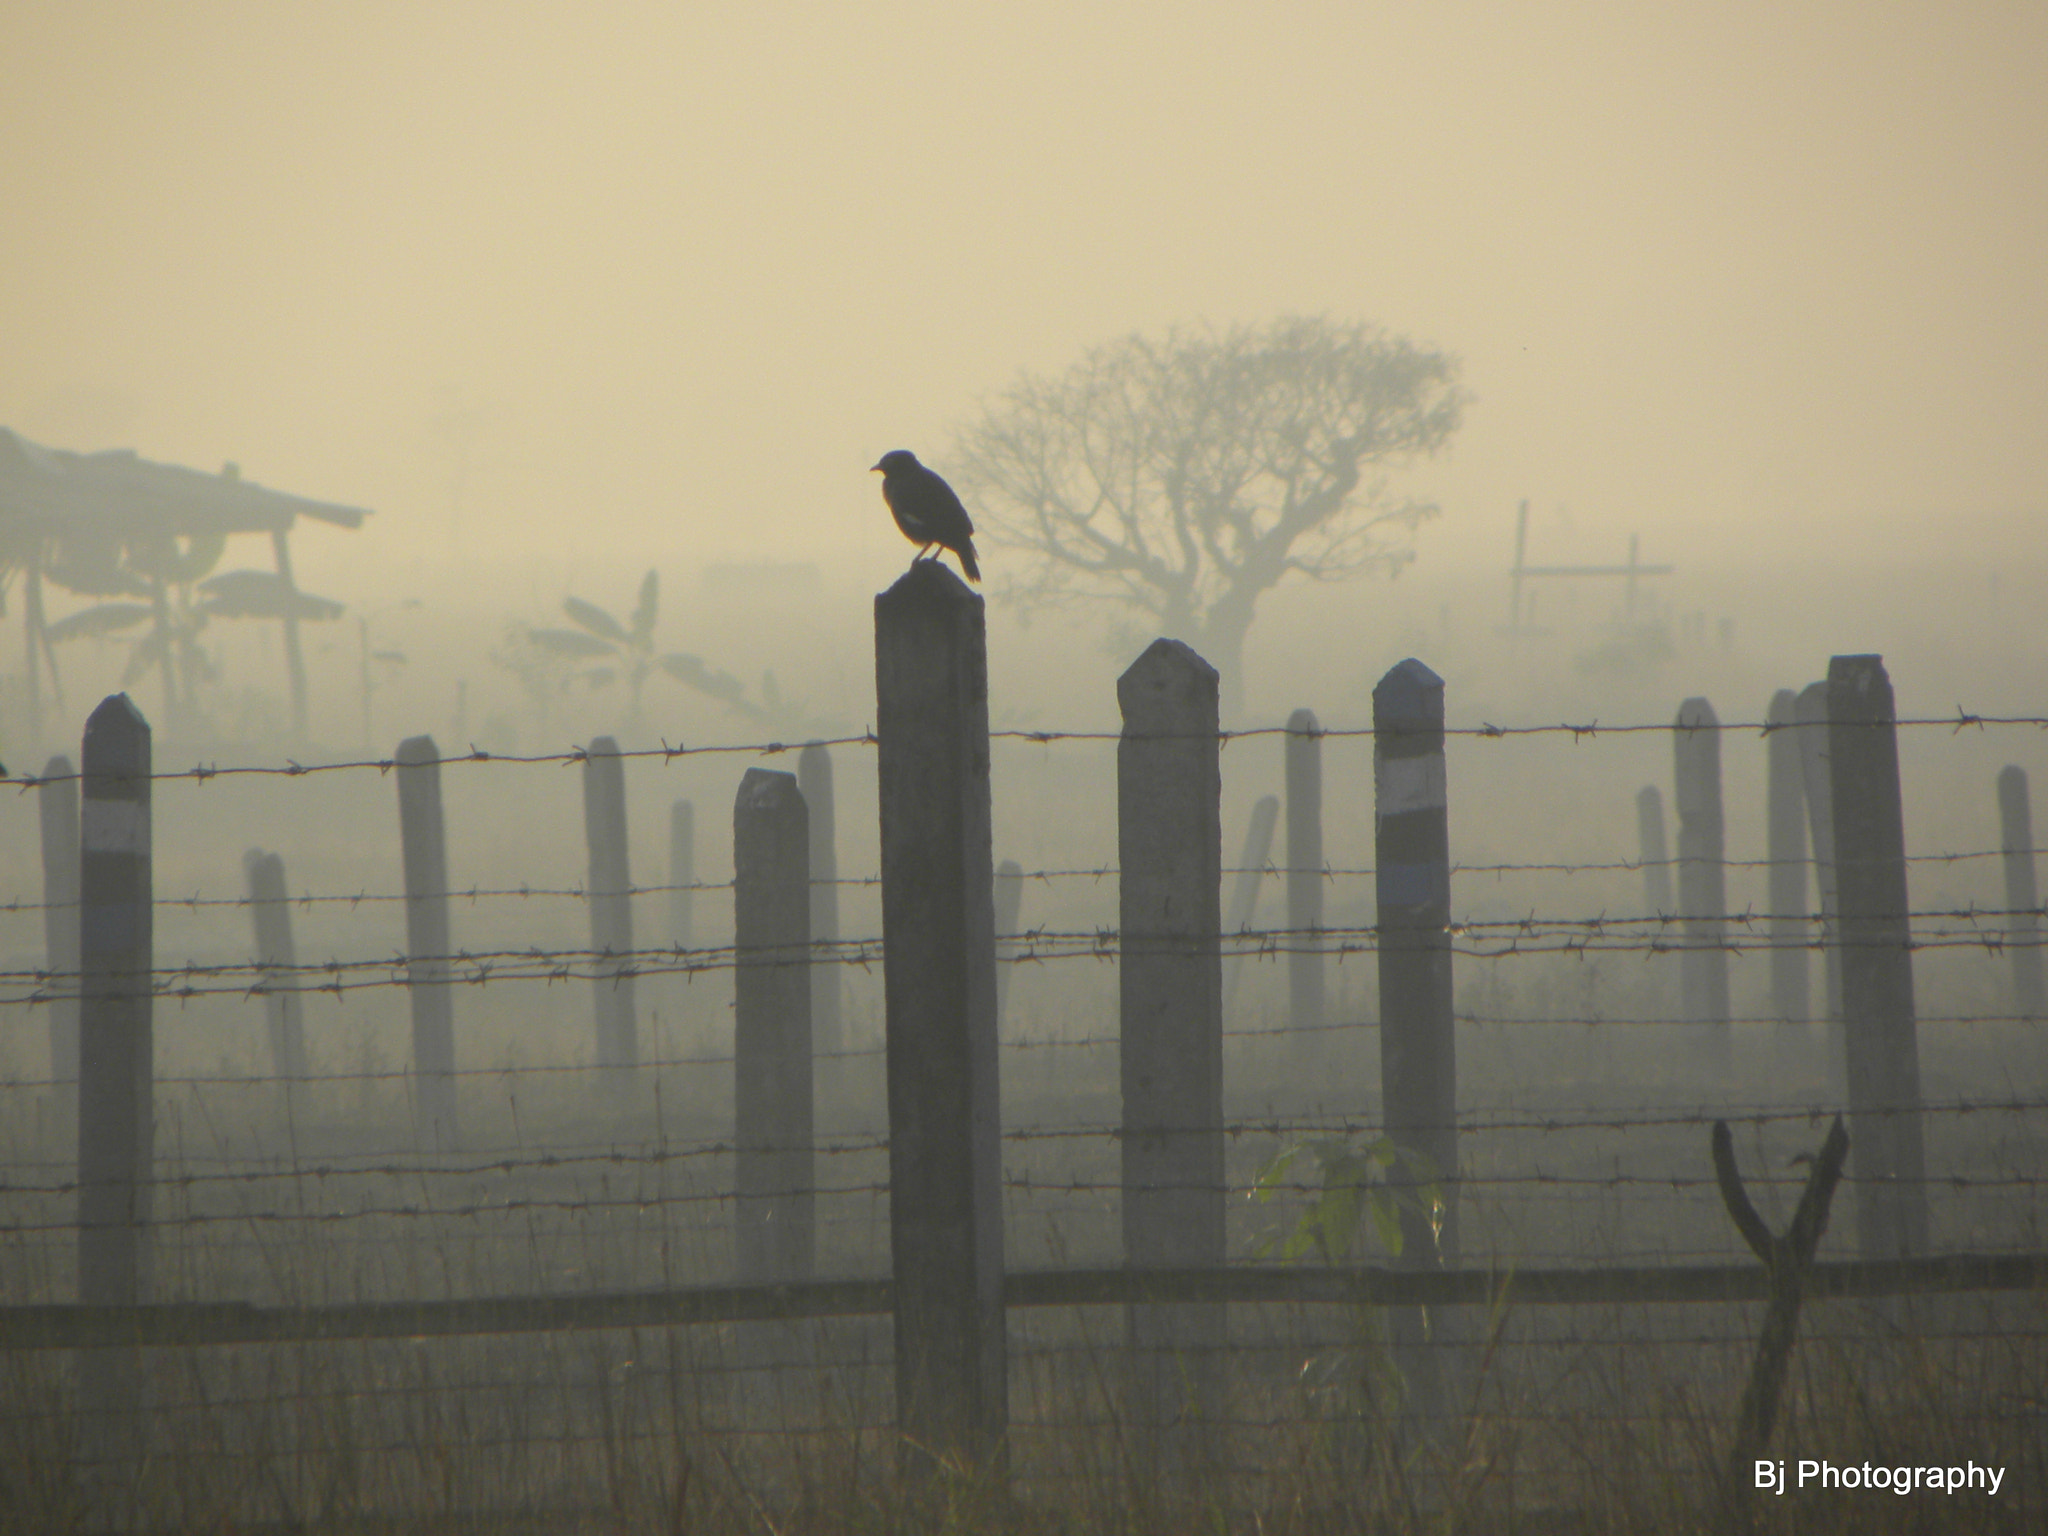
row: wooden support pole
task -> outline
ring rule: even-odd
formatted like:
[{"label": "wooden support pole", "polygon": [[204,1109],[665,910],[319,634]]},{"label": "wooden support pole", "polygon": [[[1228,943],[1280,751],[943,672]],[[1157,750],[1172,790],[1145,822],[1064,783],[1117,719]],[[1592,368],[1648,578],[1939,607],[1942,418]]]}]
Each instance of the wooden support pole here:
[{"label": "wooden support pole", "polygon": [[1893,690],[1879,656],[1846,654],[1831,659],[1827,693],[1830,770],[1839,907],[1847,1081],[1855,1162],[1859,1244],[1865,1258],[1900,1258],[1928,1252],[1928,1223],[1908,894]]},{"label": "wooden support pole", "polygon": [[1322,730],[1313,711],[1305,708],[1294,710],[1286,726],[1284,767],[1287,825],[1287,939],[1291,1029],[1298,1031],[1293,1047],[1298,1052],[1315,1049],[1326,1017],[1325,967],[1318,936],[1324,917],[1324,850],[1322,820]]},{"label": "wooden support pole", "polygon": [[692,947],[695,872],[694,861],[694,822],[692,801],[679,798],[671,804],[669,830],[669,910],[671,943],[684,951]]},{"label": "wooden support pole", "polygon": [[[86,1305],[131,1306],[150,1300],[150,1228],[153,1182],[153,905],[150,726],[124,692],[104,699],[88,719],[82,742],[79,899],[80,1013],[78,1092],[78,1299]],[[83,1351],[79,1357],[81,1475],[90,1527],[126,1525],[144,1452],[139,1356],[132,1346]]]},{"label": "wooden support pole", "polygon": [[[1122,1223],[1126,1264],[1138,1267],[1220,1267],[1226,1259],[1220,932],[1221,837],[1218,673],[1186,644],[1160,638],[1127,669],[1116,685],[1123,723],[1118,752],[1118,801]],[[1126,1308],[1134,1426],[1152,1471],[1185,1492],[1188,1481],[1223,1463],[1226,1318],[1224,1306],[1138,1302]]]},{"label": "wooden support pole", "polygon": [[259,967],[263,975],[266,1028],[273,1074],[284,1081],[303,1080],[308,1074],[302,1022],[302,997],[293,974],[296,956],[282,861],[280,855],[251,848],[243,858]]},{"label": "wooden support pole", "polygon": [[840,907],[836,845],[836,817],[833,766],[829,750],[822,742],[808,744],[800,755],[796,780],[809,817],[809,939],[821,957],[810,968],[812,1040],[818,1053],[838,1053],[846,1047],[843,1013],[844,968],[829,947],[840,938]]},{"label": "wooden support pole", "polygon": [[79,908],[80,854],[79,842],[80,788],[70,758],[58,753],[45,763],[37,793],[40,820],[46,968],[52,977],[49,1028],[51,1072],[60,1099],[74,1099],[79,1070],[80,913]]},{"label": "wooden support pole", "polygon": [[948,1457],[985,1467],[1003,1463],[1007,1422],[1007,1368],[1002,1291],[1003,1261],[985,615],[983,601],[940,563],[918,562],[875,602],[878,745],[897,1418],[906,1468],[926,1472]]},{"label": "wooden support pole", "polygon": [[1824,967],[1824,1003],[1828,1053],[1831,1069],[1839,1071],[1842,1056],[1841,1035],[1842,1018],[1841,959],[1831,771],[1829,750],[1827,682],[1810,683],[1796,696],[1795,711],[1808,819]]},{"label": "wooden support pole", "polygon": [[1680,705],[1674,733],[1675,799],[1677,814],[1677,902],[1682,921],[1681,982],[1682,1016],[1686,1023],[1697,1026],[1702,1058],[1724,1072],[1731,1065],[1730,1006],[1725,914],[1727,910],[1719,721],[1708,700],[1695,696]]},{"label": "wooden support pole", "polygon": [[2041,906],[2036,881],[2028,780],[2025,769],[2012,764],[2001,770],[1997,779],[2005,901],[2008,914],[2006,936],[2011,955],[2015,1008],[2020,1017],[2033,1021],[2048,1015],[2048,999],[2044,999]]},{"label": "wooden support pole", "polygon": [[1772,1014],[1782,1026],[1804,1026],[1811,1018],[1810,969],[1807,952],[1807,826],[1801,741],[1797,727],[1797,694],[1788,688],[1775,691],[1767,710],[1767,843]]},{"label": "wooden support pole", "polygon": [[595,1059],[613,1090],[623,1089],[638,1058],[632,905],[623,761],[615,737],[601,736],[591,741],[583,762],[582,787],[588,858],[588,897],[592,948],[600,955],[593,968]]},{"label": "wooden support pole", "polygon": [[1007,1015],[1007,1000],[1016,965],[1009,961],[1019,952],[1018,938],[1024,878],[1021,866],[1016,860],[1004,860],[995,869],[993,898],[998,960],[996,977],[997,999],[996,1005],[999,1036]]},{"label": "wooden support pole", "polygon": [[1639,857],[1644,877],[1646,910],[1650,914],[1675,915],[1677,909],[1673,893],[1671,868],[1661,793],[1655,785],[1648,785],[1639,790],[1636,799]]},{"label": "wooden support pole", "polygon": [[289,604],[296,599],[297,592],[289,549],[289,525],[271,531],[276,572],[287,591],[287,608],[281,620],[282,624],[294,737],[303,739],[309,731],[309,717],[307,676],[302,652],[298,613]]},{"label": "wooden support pole", "polygon": [[431,736],[419,735],[401,741],[395,754],[405,892],[407,983],[410,996],[416,1108],[422,1138],[431,1148],[452,1149],[459,1143],[451,979],[451,939],[445,835],[438,750]]},{"label": "wooden support pole", "polygon": [[[1423,663],[1410,657],[1389,670],[1374,689],[1375,850],[1382,1097],[1385,1134],[1399,1149],[1425,1157],[1441,1194],[1440,1225],[1433,1226],[1421,1205],[1422,1180],[1411,1162],[1399,1162],[1387,1176],[1402,1201],[1402,1268],[1433,1269],[1458,1263],[1458,1154],[1443,680]],[[1445,1341],[1419,1309],[1403,1309],[1393,1318],[1396,1361],[1409,1385],[1408,1410],[1428,1426],[1442,1419],[1447,1391],[1440,1347]]]},{"label": "wooden support pole", "polygon": [[1746,1510],[1755,1487],[1755,1470],[1770,1439],[1797,1328],[1797,1321],[1817,1245],[1827,1223],[1832,1198],[1849,1149],[1849,1138],[1838,1115],[1810,1171],[1791,1223],[1783,1236],[1771,1233],[1744,1190],[1734,1158],[1732,1135],[1726,1121],[1716,1120],[1712,1134],[1712,1158],[1722,1199],[1733,1223],[1769,1272],[1770,1296],[1722,1481],[1722,1527],[1728,1530],[1747,1530]]},{"label": "wooden support pole", "polygon": [[813,1109],[813,1004],[811,940],[810,835],[806,803],[794,774],[751,768],[741,781],[734,804],[736,1255],[740,1282],[778,1283],[811,1279],[815,1268]]},{"label": "wooden support pole", "polygon": [[[1226,936],[1242,934],[1251,928],[1257,911],[1264,874],[1270,861],[1273,838],[1279,819],[1280,797],[1267,794],[1254,803],[1248,822],[1247,831],[1233,886],[1224,932]],[[1246,959],[1241,949],[1227,966],[1224,1008],[1226,1016],[1233,1015]]]}]

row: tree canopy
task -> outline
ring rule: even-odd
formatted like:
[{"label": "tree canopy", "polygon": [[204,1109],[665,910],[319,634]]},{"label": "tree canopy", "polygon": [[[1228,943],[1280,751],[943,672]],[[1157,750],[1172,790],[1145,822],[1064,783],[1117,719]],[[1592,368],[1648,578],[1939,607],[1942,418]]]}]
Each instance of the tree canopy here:
[{"label": "tree canopy", "polygon": [[1057,378],[1023,376],[960,431],[949,466],[994,545],[1026,554],[998,588],[999,597],[1034,604],[1109,598],[1137,608],[1163,633],[1193,645],[1223,673],[1227,705],[1240,703],[1242,650],[1260,595],[1292,574],[1325,581],[1376,568],[1394,573],[1414,557],[1409,534],[1438,508],[1390,492],[1387,469],[1440,448],[1459,424],[1464,400],[1455,359],[1368,325],[1294,316],[1257,329],[1173,331],[1159,340],[1138,335],[1097,347]]}]

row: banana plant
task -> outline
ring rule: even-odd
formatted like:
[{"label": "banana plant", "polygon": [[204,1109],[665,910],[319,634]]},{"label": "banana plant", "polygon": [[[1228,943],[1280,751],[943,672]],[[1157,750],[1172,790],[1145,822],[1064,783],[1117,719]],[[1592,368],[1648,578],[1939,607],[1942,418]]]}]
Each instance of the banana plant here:
[{"label": "banana plant", "polygon": [[657,670],[749,717],[762,718],[767,711],[747,698],[744,684],[730,674],[712,667],[697,655],[678,652],[657,653],[653,642],[659,602],[659,575],[652,568],[644,575],[634,610],[625,623],[594,603],[572,596],[565,599],[562,610],[578,628],[529,628],[520,632],[523,642],[569,668],[571,676],[593,688],[624,680],[630,695],[630,721],[636,728],[642,719],[642,696],[646,680]]}]

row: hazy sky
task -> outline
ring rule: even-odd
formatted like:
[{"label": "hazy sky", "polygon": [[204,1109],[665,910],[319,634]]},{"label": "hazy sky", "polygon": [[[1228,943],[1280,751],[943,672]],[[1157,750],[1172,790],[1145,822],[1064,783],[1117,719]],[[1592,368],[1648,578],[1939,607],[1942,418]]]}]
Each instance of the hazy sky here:
[{"label": "hazy sky", "polygon": [[0,421],[33,439],[81,450],[115,445],[377,510],[370,529],[301,555],[304,585],[359,598],[373,570],[511,553],[624,596],[639,569],[722,557],[821,558],[887,582],[907,557],[865,468],[898,445],[934,456],[979,397],[1131,330],[1312,312],[1372,320],[1461,355],[1474,404],[1451,450],[1400,483],[1445,505],[1423,558],[1504,564],[1515,500],[1532,497],[1558,552],[1616,555],[1638,527],[1649,559],[1840,533],[1900,557],[1948,547],[1955,524],[2037,534],[2048,504],[2048,6],[2029,4],[1109,4],[796,6],[420,4],[16,4],[8,6],[0,124]]}]

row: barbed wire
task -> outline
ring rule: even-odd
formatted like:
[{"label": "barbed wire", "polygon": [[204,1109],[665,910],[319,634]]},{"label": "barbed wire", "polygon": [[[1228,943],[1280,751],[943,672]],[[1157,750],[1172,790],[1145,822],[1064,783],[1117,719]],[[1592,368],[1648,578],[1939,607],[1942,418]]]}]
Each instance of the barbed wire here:
[{"label": "barbed wire", "polygon": [[[621,1195],[581,1193],[576,1196],[508,1195],[462,1201],[286,1209],[240,1206],[230,1209],[151,1213],[148,1224],[153,1230],[219,1226],[324,1226],[381,1219],[451,1221],[553,1213],[631,1212],[639,1216],[675,1208],[736,1205],[746,1197],[734,1187],[711,1190],[641,1190]],[[1465,1199],[1491,1190],[1530,1187],[1575,1190],[1652,1189],[1680,1194],[1718,1190],[1713,1175],[1624,1173],[1576,1174],[1534,1170],[1523,1173],[1486,1174],[1461,1172],[1454,1181]],[[1852,1171],[1842,1177],[1849,1186],[1864,1182],[1887,1188],[1919,1187],[1960,1193],[1989,1189],[2038,1189],[2048,1185],[2048,1175],[1943,1173],[1914,1177],[1897,1175],[1861,1176]],[[1045,1180],[1006,1171],[999,1184],[1009,1192],[1071,1196],[1125,1196],[1130,1192],[1120,1179],[1089,1179],[1078,1174]],[[887,1179],[848,1184],[815,1184],[787,1194],[809,1197],[864,1196],[874,1199],[891,1193]],[[20,1236],[78,1229],[76,1215],[49,1221],[0,1221],[0,1235]],[[1751,1188],[1802,1189],[1808,1178],[1804,1168],[1787,1173],[1756,1171],[1744,1179]],[[1299,1198],[1322,1194],[1323,1180],[1304,1175],[1261,1185],[1266,1192]],[[79,1189],[73,1186],[0,1187],[0,1194],[26,1198],[58,1199]],[[1163,1192],[1216,1192],[1217,1186],[1204,1180],[1148,1181],[1147,1190]],[[181,1182],[176,1177],[154,1180],[156,1189],[175,1193]],[[1237,1198],[1252,1194],[1252,1187],[1225,1185],[1223,1193]]]},{"label": "barbed wire", "polygon": [[[329,905],[351,907],[421,901],[475,902],[506,899],[546,899],[586,901],[595,896],[651,897],[670,894],[733,891],[736,880],[632,885],[618,891],[592,891],[587,885],[470,887],[418,893],[391,891],[288,895],[280,901],[249,896],[151,895],[152,908],[197,910],[275,905],[305,909]],[[1524,874],[1639,873],[1645,870],[1708,863],[1724,868],[1767,869],[1783,864],[1806,867],[1811,859],[1702,859],[1661,858],[1584,863],[1550,862],[1451,863],[1449,874]],[[2033,858],[2044,850],[2029,847],[1902,855],[1907,864],[1947,864],[2012,857]],[[1121,877],[1118,866],[1107,865],[1020,871],[1012,878],[1043,883],[1066,880],[1108,881]],[[12,914],[75,910],[85,905],[81,899],[51,901],[16,898],[0,903],[0,912]],[[880,888],[883,876],[872,874],[805,880],[806,886],[857,889]],[[1226,866],[1218,872],[1225,877],[1252,875],[1276,881],[1297,872],[1269,861],[1259,866]],[[1333,866],[1325,863],[1317,873],[1327,880],[1375,877],[1376,866]]]},{"label": "barbed wire", "polygon": [[[152,1176],[156,1188],[177,1191],[201,1186],[412,1178],[470,1179],[585,1169],[641,1171],[734,1156],[743,1149],[728,1138],[627,1148],[616,1144],[582,1150],[517,1148],[449,1153],[440,1159],[283,1163],[273,1167],[232,1167],[213,1172],[165,1171]],[[1553,1134],[1706,1128],[1722,1121],[1741,1129],[1793,1123],[1819,1127],[1840,1108],[1734,1107],[1712,1111],[1607,1113],[1576,1120],[1555,1115],[1481,1118],[1462,1112],[1455,1129],[1467,1139],[1513,1132]],[[1261,1117],[1210,1125],[1144,1126],[1144,1136],[1222,1135],[1233,1143],[1250,1139],[1284,1143],[1378,1135],[1384,1123],[1363,1117]],[[2048,1109],[2048,1098],[1935,1101],[1912,1106],[1879,1106],[1861,1113],[1863,1118],[1881,1121],[1905,1115],[1964,1118],[1981,1114],[2028,1115]],[[1551,1175],[1539,1171],[1515,1175],[1457,1175],[1467,1187],[1522,1182],[1555,1184],[1632,1182],[1658,1186],[1713,1187],[1714,1179],[1656,1175]],[[1094,1125],[1008,1128],[999,1139],[1012,1146],[1090,1141],[1115,1146],[1132,1132],[1119,1123]],[[827,1158],[887,1153],[889,1138],[879,1133],[810,1143],[768,1143],[746,1149],[767,1154],[797,1152]],[[43,1183],[0,1180],[0,1197],[54,1198],[77,1193],[82,1181],[70,1178]],[[1943,1186],[2048,1184],[2048,1173],[1994,1177],[1970,1174],[1929,1174],[1921,1182]],[[816,1193],[886,1193],[887,1185],[816,1186]],[[1806,1174],[1758,1174],[1751,1183],[1802,1184]],[[1123,1185],[1058,1182],[1046,1188],[1116,1190]],[[73,1166],[54,1162],[15,1162],[14,1168]],[[1210,1185],[1192,1183],[1161,1187],[1206,1188]],[[730,1191],[700,1198],[728,1198]],[[1282,1187],[1314,1188],[1305,1182]]]},{"label": "barbed wire", "polygon": [[[0,1006],[32,1006],[80,994],[90,976],[100,987],[136,989],[144,977],[152,995],[180,1001],[209,996],[334,995],[386,987],[477,986],[515,981],[619,983],[623,980],[675,975],[689,977],[744,968],[835,965],[869,970],[886,960],[881,936],[816,940],[807,946],[757,950],[729,944],[687,950],[682,946],[464,949],[451,953],[285,962],[252,959],[112,968],[92,973],[36,967],[0,969],[0,986],[29,989],[0,997]],[[1805,938],[1755,930],[1781,923],[1822,929],[1821,914],[1611,915],[1457,919],[1444,929],[1452,955],[1488,960],[1545,955],[1723,953],[1735,956],[1776,951],[1984,949],[1989,954],[2048,946],[2041,931],[1986,930],[1988,920],[2048,916],[2046,906],[2029,908],[1933,908],[1869,916],[1864,923],[1952,921],[1968,927],[1924,929],[1905,937],[1817,932]],[[1338,958],[1380,952],[1384,938],[1377,925],[1242,929],[1216,935],[1219,954],[1227,960],[1313,954]],[[1118,961],[1125,947],[1118,929],[1100,927],[1088,930],[1033,929],[999,938],[996,963],[1021,966],[1080,959]],[[1137,942],[1155,952],[1197,953],[1202,942],[1188,937],[1143,935]],[[1708,937],[1715,926],[1742,929],[1740,937]]]},{"label": "barbed wire", "polygon": [[[305,764],[289,758],[281,765],[196,765],[191,769],[151,772],[151,781],[191,780],[202,783],[215,778],[246,776],[298,777],[345,771],[374,770],[384,776],[401,767],[482,764],[571,767],[587,763],[592,755],[586,746],[572,746],[560,752],[526,754],[488,751],[471,744],[468,750],[400,765],[394,757],[355,758]],[[1763,720],[1681,724],[1673,721],[1602,725],[1596,718],[1581,724],[1567,722],[1504,726],[1484,721],[1475,726],[1442,726],[1442,736],[1497,739],[1566,734],[1576,741],[1606,736],[1652,733],[1754,733],[1763,737],[1779,731],[1827,728],[1833,720],[1774,722]],[[879,738],[870,727],[860,734],[792,741],[773,740],[693,746],[661,740],[659,747],[623,749],[603,756],[624,759],[659,759],[665,764],[684,758],[712,755],[778,756],[810,747],[878,747]],[[1904,717],[1880,724],[1901,728],[1944,727],[1954,732],[1998,726],[2048,729],[2048,716],[1978,714],[1958,707],[1952,717]],[[989,738],[1041,745],[1070,742],[1119,742],[1122,731],[1003,729],[989,731]],[[1296,734],[1287,724],[1198,733],[1146,732],[1144,740],[1215,740],[1225,747],[1235,741]],[[1321,740],[1440,734],[1436,727],[1319,727],[1309,734]],[[48,783],[84,779],[82,769],[65,775],[0,775],[0,783],[14,783],[22,793]],[[1869,728],[1874,722],[1859,720],[1846,723]]]}]

